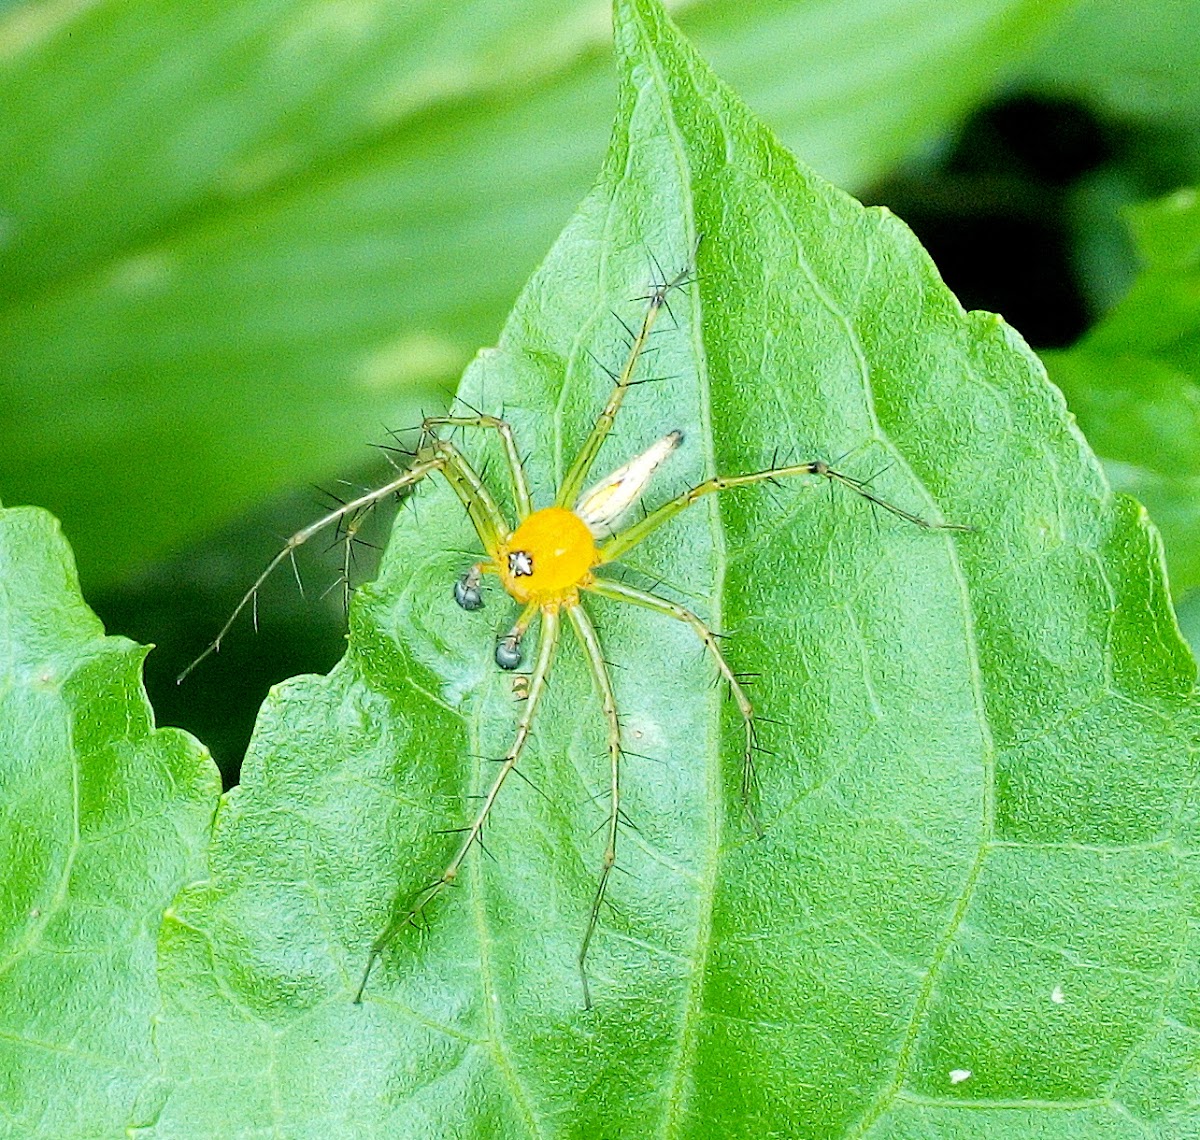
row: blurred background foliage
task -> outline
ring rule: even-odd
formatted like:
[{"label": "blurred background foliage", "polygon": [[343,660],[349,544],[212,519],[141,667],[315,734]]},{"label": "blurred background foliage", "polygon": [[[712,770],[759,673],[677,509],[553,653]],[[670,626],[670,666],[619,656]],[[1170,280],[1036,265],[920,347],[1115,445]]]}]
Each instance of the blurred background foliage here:
[{"label": "blurred background foliage", "polygon": [[[320,510],[314,482],[334,491],[378,480],[387,465],[367,447],[444,404],[474,349],[494,342],[510,303],[596,174],[606,142],[614,91],[605,0],[212,0],[0,1],[0,500],[45,505],[62,518],[90,601],[112,631],[157,644],[146,678],[160,722],[188,727],[209,745],[231,781],[266,687],[293,672],[328,669],[342,651],[340,551],[301,566],[307,597],[283,574],[260,599],[261,635],[243,629],[180,690],[173,677],[205,643],[280,540]],[[1190,187],[1200,184],[1200,0],[696,0],[671,6],[696,45],[805,162],[868,202],[888,204],[915,229],[966,306],[1001,312],[1043,355],[1116,485],[1139,495],[1163,529],[1183,628],[1200,637],[1200,208]],[[996,479],[1054,477],[1045,471],[996,471]]]}]

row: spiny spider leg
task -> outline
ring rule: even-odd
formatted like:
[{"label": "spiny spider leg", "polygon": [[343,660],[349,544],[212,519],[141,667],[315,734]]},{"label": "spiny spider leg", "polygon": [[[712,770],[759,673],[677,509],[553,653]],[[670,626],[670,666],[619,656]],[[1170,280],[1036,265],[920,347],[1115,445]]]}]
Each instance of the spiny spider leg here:
[{"label": "spiny spider leg", "polygon": [[597,924],[609,877],[615,864],[618,826],[621,818],[619,781],[621,750],[620,726],[615,698],[608,669],[595,629],[583,607],[576,602],[564,606],[583,647],[600,697],[607,726],[607,745],[610,761],[609,815],[605,823],[606,843],[599,879],[578,956],[578,963],[585,1009],[592,1009],[586,966],[586,959]]},{"label": "spiny spider leg", "polygon": [[498,556],[502,542],[507,538],[508,530],[503,514],[478,474],[452,443],[446,440],[434,439],[429,446],[447,456],[442,468],[442,474],[464,506],[489,559],[494,561]]},{"label": "spiny spider leg", "polygon": [[[369,516],[369,508],[346,518],[343,539],[343,563],[341,575],[341,584],[343,592],[343,610],[348,616],[353,585],[351,571],[355,564],[355,544],[373,545],[358,537],[359,532],[366,523]],[[336,581],[330,587],[337,586]]]},{"label": "spiny spider leg", "polygon": [[625,364],[618,376],[605,406],[563,480],[556,498],[556,505],[568,509],[573,505],[581,490],[596,457],[611,428],[625,396],[633,381],[633,374],[639,359],[644,350],[660,311],[664,308],[670,292],[687,284],[690,279],[690,267],[679,271],[674,278],[655,286],[645,299],[648,303],[640,328],[634,336]]},{"label": "spiny spider leg", "polygon": [[532,512],[532,503],[525,470],[517,451],[511,426],[504,419],[480,413],[469,416],[440,416],[428,417],[423,421],[422,430],[427,431],[438,426],[455,427],[471,427],[495,430],[499,434],[511,474],[518,518],[518,522],[524,520]]},{"label": "spiny spider leg", "polygon": [[354,1002],[360,1004],[371,971],[376,960],[389,943],[402,929],[419,921],[426,907],[448,886],[453,884],[470,849],[480,839],[481,833],[505,781],[516,766],[528,740],[534,715],[545,688],[557,641],[560,619],[557,610],[547,607],[542,613],[538,651],[529,686],[529,694],[519,718],[515,737],[493,781],[473,822],[466,830],[462,844],[439,878],[421,891],[408,911],[399,919],[393,918],[383,932],[373,943]]},{"label": "spiny spider leg", "polygon": [[246,606],[256,601],[259,589],[274,570],[293,555],[296,549],[330,526],[355,515],[393,494],[415,484],[434,471],[440,471],[465,506],[488,556],[494,561],[509,530],[500,510],[475,471],[454,445],[448,441],[435,438],[419,447],[413,463],[407,471],[380,487],[345,503],[292,535],[243,596],[211,644],[177,676],[180,684],[201,662],[217,651],[234,623]]},{"label": "spiny spider leg", "polygon": [[762,830],[755,811],[754,790],[757,785],[754,761],[755,740],[753,707],[739,679],[727,662],[718,643],[718,637],[695,613],[683,606],[614,580],[597,578],[583,588],[611,600],[627,602],[663,614],[690,625],[711,655],[723,679],[728,685],[743,720],[745,735],[741,791],[744,806],[755,832],[761,837]]},{"label": "spiny spider leg", "polygon": [[390,495],[416,483],[433,471],[444,467],[446,460],[443,455],[435,455],[425,461],[416,463],[403,474],[382,487],[348,502],[292,535],[282,548],[268,564],[239,602],[217,635],[201,654],[190,663],[177,677],[177,683],[181,683],[197,666],[213,653],[219,650],[224,639],[240,614],[257,596],[258,591],[269,576],[282,562],[291,557],[296,549],[329,526],[369,506]]},{"label": "spiny spider leg", "polygon": [[952,523],[930,521],[885,500],[876,494],[862,481],[834,469],[822,460],[771,468],[756,472],[732,476],[719,476],[708,479],[662,505],[602,544],[599,549],[602,564],[614,561],[640,543],[652,532],[705,495],[733,488],[795,476],[818,476],[845,486],[866,500],[896,516],[924,529],[962,532],[971,531],[970,527]]}]

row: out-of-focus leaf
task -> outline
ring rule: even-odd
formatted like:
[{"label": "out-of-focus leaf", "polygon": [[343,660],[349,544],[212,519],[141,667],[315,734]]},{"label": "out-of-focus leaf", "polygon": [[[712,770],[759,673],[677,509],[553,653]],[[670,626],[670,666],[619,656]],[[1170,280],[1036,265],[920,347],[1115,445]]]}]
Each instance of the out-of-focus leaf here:
[{"label": "out-of-focus leaf", "polygon": [[[365,444],[437,403],[476,345],[493,340],[505,306],[586,187],[599,158],[612,107],[606,14],[600,4],[501,0],[396,5],[298,0],[230,0],[198,7],[173,0],[110,1],[85,5],[18,4],[0,18],[0,297],[0,485],[9,500],[39,501],[58,512],[78,549],[86,583],[108,581],[280,489],[351,467]],[[683,8],[718,63],[825,173],[852,184],[872,176],[963,111],[1063,8],[1059,0],[975,0],[948,9],[940,0],[816,0],[781,6],[770,0],[714,1]]]},{"label": "out-of-focus leaf", "polygon": [[[579,651],[565,634],[519,781],[503,789],[485,840],[421,928],[400,933],[358,1007],[351,1002],[369,943],[390,912],[439,872],[511,738],[520,701],[490,655],[513,610],[495,588],[481,614],[456,608],[449,587],[479,549],[455,499],[439,482],[422,484],[395,530],[380,579],[353,606],[349,654],[328,678],[301,677],[278,689],[262,714],[243,778],[219,814],[207,878],[183,891],[164,929],[160,973],[170,1002],[157,1037],[175,1084],[150,1136],[688,1137],[1168,1139],[1197,1129],[1195,1056],[1200,1023],[1194,918],[1195,669],[1170,612],[1156,536],[1136,503],[1113,494],[1033,353],[998,318],[960,309],[910,232],[885,211],[865,209],[802,168],[705,67],[649,0],[617,5],[621,90],[613,142],[602,176],[517,304],[498,349],[481,354],[463,380],[467,402],[508,414],[544,504],[612,384],[600,365],[621,359],[619,318],[636,321],[652,255],[673,271],[703,232],[694,285],[672,296],[649,374],[663,379],[634,388],[598,464],[608,468],[673,427],[688,441],[672,461],[676,485],[789,458],[834,455],[893,502],[974,525],[969,535],[923,531],[828,488],[795,482],[705,500],[634,553],[628,571],[691,603],[722,630],[734,668],[753,673],[765,747],[759,766],[765,837],[756,840],[739,802],[740,725],[690,628],[619,605],[591,605],[614,676],[626,756],[620,865],[593,954],[595,1010],[583,1011],[574,960],[600,865],[604,723]],[[502,485],[492,438],[463,441]]]},{"label": "out-of-focus leaf", "polygon": [[121,638],[108,638],[80,597],[71,555],[53,518],[33,508],[0,509],[0,912],[0,1137],[13,1140],[124,1137],[128,1127],[153,1120],[168,1091],[152,1041],[153,1020],[160,1008],[155,949],[163,909],[180,886],[203,871],[202,852],[219,789],[214,767],[194,740],[175,729],[155,729],[139,678],[145,650]]},{"label": "out-of-focus leaf", "polygon": [[1200,196],[1189,188],[1160,201],[1132,209],[1128,214],[1145,267],[1126,297],[1070,350],[1043,353],[1052,377],[1063,390],[1089,441],[1105,462],[1112,484],[1142,500],[1164,536],[1173,591],[1180,596],[1200,583]]},{"label": "out-of-focus leaf", "polygon": [[[1077,282],[1096,314],[1106,312],[1128,289],[1136,271],[1136,259],[1122,215],[1135,204],[1200,180],[1200,34],[1200,0],[1082,0],[1033,51],[1014,76],[1018,83],[1045,95],[1083,102],[1104,122],[1112,153],[1108,162],[1071,188],[1071,213]],[[1162,511],[1154,514],[1161,526],[1170,527]]]},{"label": "out-of-focus leaf", "polygon": [[1186,0],[1083,0],[1035,50],[1020,69],[1022,79],[1050,90],[1082,98],[1120,117],[1172,124],[1195,134],[1200,115],[1200,20],[1200,1]]}]

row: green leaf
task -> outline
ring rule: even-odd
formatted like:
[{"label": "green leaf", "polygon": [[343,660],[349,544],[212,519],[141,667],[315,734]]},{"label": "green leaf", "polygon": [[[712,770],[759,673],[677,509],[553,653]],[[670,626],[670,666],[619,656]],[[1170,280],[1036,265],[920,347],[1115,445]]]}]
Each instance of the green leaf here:
[{"label": "green leaf", "polygon": [[1200,584],[1200,202],[1194,189],[1184,189],[1165,199],[1130,210],[1128,214],[1145,267],[1124,299],[1070,350],[1043,353],[1052,377],[1063,391],[1090,443],[1104,460],[1112,484],[1143,501],[1164,536],[1173,591],[1179,596]]},{"label": "green leaf", "polygon": [[[1032,352],[995,316],[962,312],[909,231],[885,211],[865,209],[799,166],[700,61],[649,0],[618,3],[619,113],[603,175],[519,300],[498,348],[481,354],[464,377],[463,400],[509,417],[545,504],[611,385],[599,366],[622,358],[620,319],[636,322],[652,256],[673,271],[703,232],[695,285],[673,296],[651,366],[661,382],[635,387],[598,464],[609,468],[672,428],[686,433],[660,495],[712,473],[759,469],[774,455],[833,458],[899,506],[973,525],[966,536],[912,527],[838,488],[792,482],[704,499],[636,551],[629,566],[727,631],[733,668],[754,672],[766,754],[758,760],[765,837],[756,839],[738,798],[740,724],[689,628],[621,605],[591,605],[612,670],[627,749],[619,867],[592,955],[594,1010],[582,1010],[575,958],[603,852],[604,721],[580,653],[565,635],[519,782],[505,786],[485,840],[421,929],[400,932],[357,1007],[351,1001],[370,943],[390,914],[437,874],[504,748],[520,707],[490,654],[513,609],[495,588],[481,614],[457,609],[449,587],[479,549],[456,501],[439,481],[423,482],[398,523],[380,577],[353,605],[349,654],[328,678],[300,677],[279,688],[264,709],[242,778],[219,812],[207,878],[181,893],[163,929],[160,972],[169,1003],[156,1039],[176,1084],[151,1136],[441,1136],[1168,1137],[1196,1128],[1197,962],[1188,922],[1194,889],[1194,666],[1173,623],[1155,534],[1134,502],[1113,495]],[[465,437],[464,448],[494,458],[494,440]]]},{"label": "green leaf", "polygon": [[219,789],[214,767],[194,740],[176,729],[154,729],[139,677],[145,650],[121,638],[109,638],[80,598],[71,555],[53,518],[32,508],[0,510],[0,867],[0,1138],[125,1137],[127,1127],[153,1119],[168,1091],[152,1042],[152,1021],[162,1002],[155,981],[155,946],[163,909],[180,886],[202,872],[202,851]]},{"label": "green leaf", "polygon": [[1022,78],[1057,93],[1087,99],[1113,116],[1174,125],[1195,137],[1197,117],[1200,113],[1200,38],[1191,33],[1200,19],[1200,4],[1195,0],[1141,0],[1133,5],[1122,0],[1083,0],[1034,51],[1021,68]]},{"label": "green leaf", "polygon": [[[492,342],[509,301],[592,179],[613,107],[606,18],[599,4],[538,0],[392,5],[253,0],[195,5],[174,0],[108,0],[84,5],[17,4],[0,16],[0,309],[0,485],[7,499],[53,507],[76,545],[86,584],[103,584],[199,535],[281,487],[318,480],[358,462],[365,442],[437,405],[477,344]],[[1063,6],[1060,0],[975,0],[948,17],[933,0],[878,0],[852,5],[749,3],[690,4],[687,15],[727,68],[793,141],[836,178],[862,183],[962,113]]]}]

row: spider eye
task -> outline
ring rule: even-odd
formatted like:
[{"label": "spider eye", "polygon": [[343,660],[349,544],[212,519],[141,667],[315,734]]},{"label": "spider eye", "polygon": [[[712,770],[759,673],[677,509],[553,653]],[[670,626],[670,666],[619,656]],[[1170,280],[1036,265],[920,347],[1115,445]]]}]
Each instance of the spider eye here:
[{"label": "spider eye", "polygon": [[532,576],[534,570],[532,557],[528,552],[519,550],[508,553],[508,562],[509,572],[512,577]]}]

